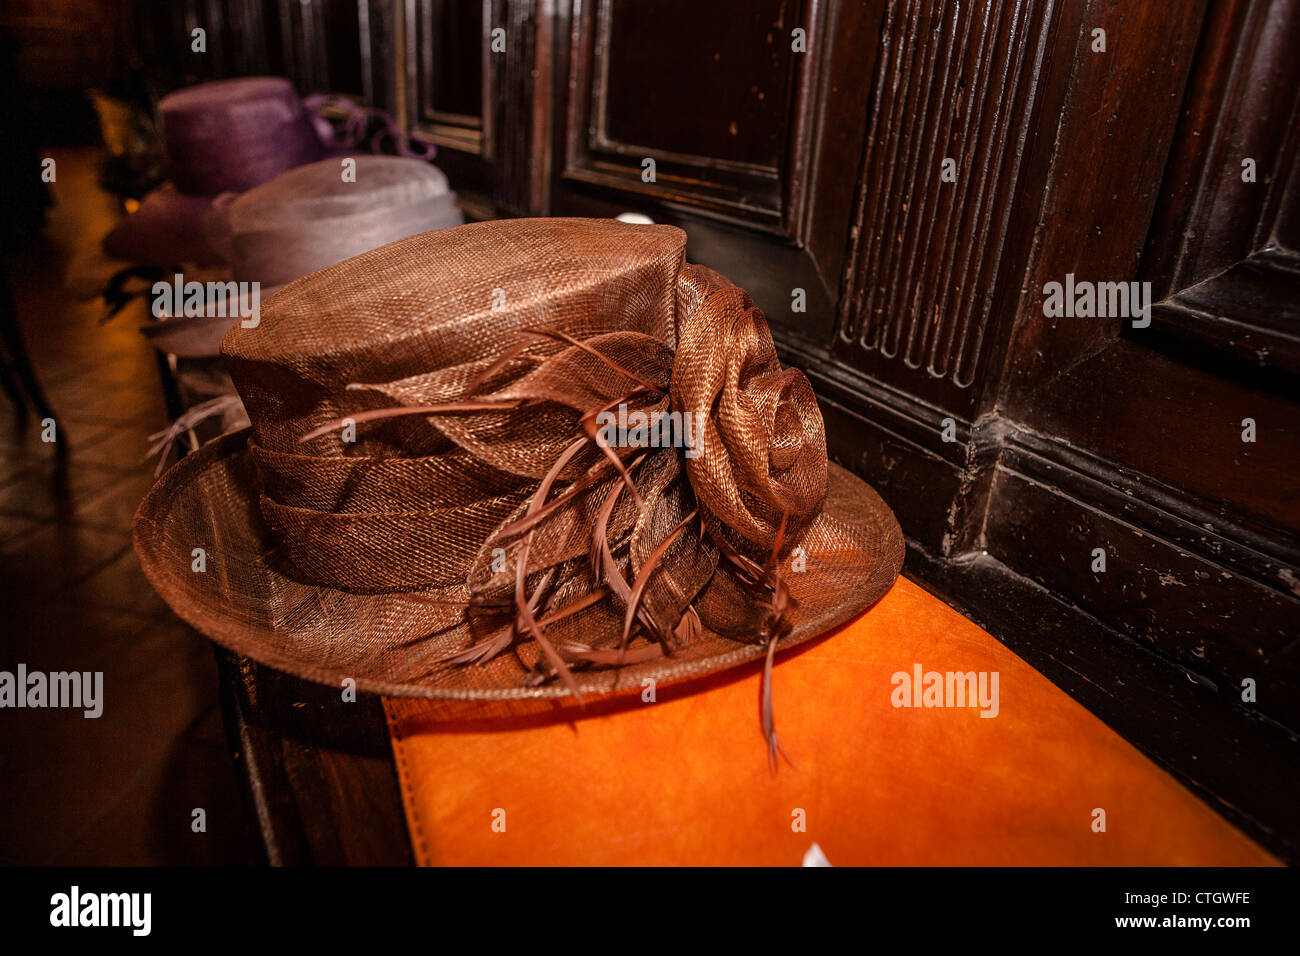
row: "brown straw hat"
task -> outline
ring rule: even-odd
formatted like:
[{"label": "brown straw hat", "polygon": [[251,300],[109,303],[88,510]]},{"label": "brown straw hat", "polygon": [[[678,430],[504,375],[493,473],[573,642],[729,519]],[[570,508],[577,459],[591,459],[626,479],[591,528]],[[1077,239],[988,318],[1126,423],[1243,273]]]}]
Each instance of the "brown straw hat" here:
[{"label": "brown straw hat", "polygon": [[816,637],[857,614],[886,593],[900,571],[905,546],[895,516],[868,485],[827,460],[822,418],[805,375],[780,366],[765,319],[746,293],[712,270],[684,262],[685,234],[676,228],[601,220],[537,219],[477,223],[413,236],[295,280],[265,304],[258,328],[232,327],[221,348],[252,425],[183,459],[151,490],[134,519],[135,548],[150,582],[182,618],[217,642],[275,668],[336,686],[348,677],[362,690],[398,696],[474,699],[607,694],[718,671]]}]

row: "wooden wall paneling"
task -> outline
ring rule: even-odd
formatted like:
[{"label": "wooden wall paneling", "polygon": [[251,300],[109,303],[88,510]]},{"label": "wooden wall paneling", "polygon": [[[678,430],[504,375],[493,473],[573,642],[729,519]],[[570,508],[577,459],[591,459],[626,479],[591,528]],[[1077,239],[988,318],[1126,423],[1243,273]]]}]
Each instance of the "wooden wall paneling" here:
[{"label": "wooden wall paneling", "polygon": [[[1262,695],[1251,711],[1296,728],[1300,605],[1300,486],[1293,467],[1300,458],[1300,419],[1294,397],[1261,390],[1257,381],[1231,381],[1220,356],[1212,369],[1150,347],[1155,339],[1121,316],[1050,318],[1043,316],[1043,285],[1073,273],[1078,280],[1123,282],[1155,275],[1178,261],[1188,277],[1232,247],[1236,212],[1202,246],[1167,231],[1215,202],[1221,183],[1189,201],[1182,191],[1188,182],[1212,180],[1219,148],[1191,148],[1180,137],[1202,135],[1211,101],[1234,89],[1227,67],[1213,83],[1198,71],[1215,62],[1257,71],[1259,54],[1219,49],[1225,14],[1246,9],[1227,4],[1143,5],[1081,4],[1073,54],[1063,59],[1069,78],[1045,188],[995,413],[1007,424],[978,545],[1007,565],[1205,681],[1206,693],[1238,694],[1246,676],[1258,681]],[[1260,421],[1257,442],[1242,442],[1244,417]],[[1106,30],[1108,53],[1091,52],[1092,29]],[[1234,136],[1235,113],[1216,118],[1222,136]],[[1235,43],[1255,42],[1260,35],[1237,29]],[[1105,552],[1106,570],[1093,569],[1095,547]],[[1191,118],[1177,123],[1184,103]]]},{"label": "wooden wall paneling", "polygon": [[[530,113],[532,104],[531,77],[536,9],[531,0],[486,0],[471,5],[462,0],[405,0],[403,25],[406,53],[401,92],[408,124],[415,136],[438,145],[437,164],[446,172],[469,219],[526,214],[528,188],[518,184],[527,178],[530,146],[529,125],[518,126],[520,115]],[[492,50],[492,30],[505,30],[504,50]]]},{"label": "wooden wall paneling", "polygon": [[367,0],[278,0],[282,48],[286,72],[304,95],[319,92],[346,94],[363,100],[367,90],[364,48],[368,53],[369,45],[362,31],[368,24]]},{"label": "wooden wall paneling", "polygon": [[[781,234],[770,238],[713,220],[684,218],[680,223],[690,236],[688,255],[717,268],[748,289],[766,314],[779,349],[788,351],[798,346],[806,362],[827,363],[833,338],[836,309],[866,131],[865,122],[870,76],[875,60],[885,4],[879,0],[866,3],[819,2],[806,6],[800,26],[807,31],[808,52],[799,56],[793,78],[793,111],[785,156],[778,169],[781,180]],[[802,288],[807,298],[803,313],[792,310],[792,292]]]},{"label": "wooden wall paneling", "polygon": [[231,52],[230,75],[265,75],[273,71],[265,19],[267,4],[264,0],[226,0],[225,9],[226,42]]},{"label": "wooden wall paneling", "polygon": [[[153,0],[142,5],[148,12],[151,27],[148,37],[141,45],[146,61],[158,65],[154,76],[165,91],[191,82],[219,78],[227,75],[227,69],[221,58],[210,53],[224,48],[219,24],[210,24],[205,0],[186,0],[178,4],[163,4]],[[206,31],[205,42],[209,52],[199,53],[192,51],[192,33],[198,27]]]},{"label": "wooden wall paneling", "polygon": [[186,25],[190,28],[187,33],[191,32],[195,26],[202,26],[206,31],[207,56],[213,64],[218,64],[212,71],[216,76],[227,75],[234,67],[232,61],[235,50],[234,37],[228,34],[233,33],[234,23],[227,23],[226,6],[221,0],[195,0],[186,4]]},{"label": "wooden wall paneling", "polygon": [[[725,3],[725,8],[707,13],[690,0],[672,0],[659,4],[618,4],[610,0],[575,3],[570,83],[572,89],[563,178],[683,206],[692,211],[774,232],[780,229],[781,207],[780,165],[790,122],[791,89],[799,62],[788,38],[803,4],[769,0]],[[656,162],[656,182],[642,182],[642,162],[648,157]]]},{"label": "wooden wall paneling", "polygon": [[[149,64],[149,77],[163,93],[185,85],[228,77],[272,74],[289,76],[303,95],[321,92],[344,94],[366,102],[387,103],[393,98],[386,78],[391,76],[392,17],[388,9],[396,0],[182,0],[135,0],[133,16],[140,56]],[[192,33],[197,27],[205,30],[205,53],[192,51]]]},{"label": "wooden wall paneling", "polygon": [[401,100],[399,77],[403,71],[405,58],[401,0],[363,0],[359,9],[365,102],[389,112],[400,122],[405,118],[404,105]]},{"label": "wooden wall paneling", "polygon": [[[1017,208],[1016,197],[1023,194],[1022,161],[1035,117],[1036,94],[1058,3],[1009,0],[986,4],[900,0],[889,7],[873,91],[865,171],[862,180],[845,289],[841,302],[837,359],[972,421],[981,395],[988,348],[995,342],[994,293],[999,283],[1018,273],[1020,263],[1007,258],[1008,237],[1022,234],[1033,221]],[[956,182],[943,179],[947,159]]]},{"label": "wooden wall paneling", "polygon": [[[1282,193],[1293,177],[1297,104],[1300,99],[1300,60],[1293,52],[1300,29],[1299,0],[1223,0],[1210,6],[1180,123],[1143,263],[1143,277],[1154,282],[1156,297],[1162,299],[1217,274],[1264,247],[1271,237]],[[1256,160],[1256,181],[1243,181],[1242,161],[1248,157]]]},{"label": "wooden wall paneling", "polygon": [[[1118,342],[1058,376],[1037,413],[1019,424],[1053,438],[1065,454],[1081,447],[1112,463],[1119,481],[1134,483],[1154,482],[1178,488],[1189,502],[1206,501],[1218,511],[1222,527],[1264,527],[1279,540],[1300,535],[1300,484],[1295,467],[1300,458],[1300,428],[1294,400],[1241,386],[1129,342]],[[1242,421],[1248,417],[1256,421],[1256,441],[1242,442]]]},{"label": "wooden wall paneling", "polygon": [[[492,54],[499,91],[493,103],[493,119],[499,131],[496,144],[495,197],[499,214],[507,216],[541,215],[545,199],[543,187],[549,141],[550,59],[545,44],[550,41],[551,4],[543,0],[511,0],[499,9],[493,26],[506,29],[506,50]],[[547,24],[542,30],[543,47],[539,49],[539,21]]]},{"label": "wooden wall paneling", "polygon": [[[1090,281],[1126,281],[1136,277],[1138,261],[1151,221],[1204,17],[1205,0],[1176,4],[1119,4],[1089,0],[1069,6],[1075,16],[1059,47],[1058,67],[1069,79],[1060,119],[1053,123],[1052,168],[1038,208],[1032,250],[1015,309],[1015,329],[998,404],[1003,414],[1016,421],[1029,421],[1056,377],[1120,337],[1119,320],[1074,318],[1048,319],[1043,315],[1043,287],[1048,281],[1064,281],[1067,272]],[[1091,51],[1094,29],[1106,30],[1107,53]]]},{"label": "wooden wall paneling", "polygon": [[[852,193],[860,160],[866,90],[862,70],[873,61],[882,3],[848,4],[819,0],[798,4],[732,2],[704,10],[696,4],[645,5],[613,4],[599,0],[571,0],[556,5],[554,48],[556,107],[553,139],[555,163],[549,207],[552,214],[609,216],[633,210],[687,230],[689,257],[718,269],[749,290],[772,324],[779,347],[794,337],[822,349],[829,345]],[[806,30],[807,52],[791,51],[791,30]],[[642,159],[656,160],[656,182],[642,182]],[[795,288],[805,290],[806,312],[791,311]]]},{"label": "wooden wall paneling", "polygon": [[[1293,48],[1300,31],[1300,3],[1295,0],[1227,0],[1212,7],[1148,249],[1142,264],[1142,279],[1151,281],[1160,304],[1154,311],[1153,329],[1131,335],[1135,341],[1176,351],[1187,347],[1205,356],[1226,354],[1236,360],[1235,376],[1249,381],[1258,369],[1278,370],[1288,377],[1300,372],[1300,250],[1286,228],[1300,213],[1300,61]],[[1245,161],[1254,162],[1253,178],[1242,169]]]},{"label": "wooden wall paneling", "polygon": [[[1257,710],[1296,729],[1295,691],[1300,678],[1300,490],[1294,466],[1300,459],[1300,420],[1293,402],[1250,390],[1122,339],[1060,376],[1032,424],[1018,423],[1001,457],[983,532],[982,546],[1006,564],[1111,625],[1137,636],[1162,655],[1227,692],[1248,676],[1269,689]],[[1241,441],[1243,417],[1260,422],[1256,443]],[[1105,571],[1094,569],[1094,548],[1104,551]]]},{"label": "wooden wall paneling", "polygon": [[492,86],[486,68],[490,63],[484,43],[492,21],[491,3],[457,3],[446,0],[417,0],[406,4],[411,61],[408,66],[410,106],[413,123],[430,141],[471,154],[491,154],[483,146],[488,127],[483,105],[491,101]]},{"label": "wooden wall paneling", "polygon": [[527,149],[528,163],[526,207],[530,215],[547,216],[551,215],[551,185],[555,161],[553,148],[560,84],[565,81],[566,72],[560,68],[560,21],[556,0],[538,0],[534,5],[532,28],[530,64],[526,77],[527,101],[530,105]]},{"label": "wooden wall paneling", "polygon": [[[1300,517],[1279,502],[1297,493],[1288,463],[1296,453],[1293,404],[1260,391],[1257,380],[1235,385],[1216,374],[1145,348],[1148,333],[1117,317],[1045,318],[1042,287],[1072,272],[1081,280],[1124,281],[1139,278],[1137,257],[1151,225],[1156,247],[1164,240],[1156,233],[1164,220],[1153,216],[1159,173],[1174,147],[1168,169],[1176,181],[1186,181],[1173,131],[1174,111],[1159,106],[1182,102],[1191,76],[1191,56],[1202,33],[1203,11],[1184,8],[1172,43],[1124,48],[1125,38],[1146,37],[1161,13],[1148,11],[1153,22],[1086,19],[1082,25],[1070,106],[1057,133],[1060,154],[1068,159],[1051,180],[1022,300],[999,413],[1040,434],[1053,436],[1066,453],[1072,448],[1091,449],[1137,481],[1147,478],[1184,490],[1190,498],[1215,502],[1238,527],[1260,522],[1293,534]],[[1254,410],[1268,436],[1255,444],[1241,443],[1241,421]],[[1108,29],[1112,54],[1088,53],[1088,31],[1095,22]],[[1096,180],[1115,184],[1105,193],[1094,188]],[[1184,127],[1189,136],[1200,138],[1197,129]],[[1095,172],[1073,172],[1076,163]],[[1207,34],[1215,29],[1213,17],[1205,26]],[[1103,4],[1098,16],[1114,14]]]},{"label": "wooden wall paneling", "polygon": [[802,104],[793,140],[811,144],[806,153],[796,150],[789,165],[785,232],[801,245],[831,299],[832,311],[825,320],[806,323],[787,322],[783,333],[822,347],[829,346],[848,248],[853,210],[863,160],[866,132],[865,118],[885,7],[883,1],[822,3],[826,8],[824,20],[810,15],[808,19],[814,49],[824,49],[816,70],[806,70],[798,78],[796,103]]},{"label": "wooden wall paneling", "polygon": [[[1253,709],[1291,728],[1300,727],[1300,652],[1296,628],[1300,607],[1295,595],[1226,569],[1221,556],[1214,560],[1185,548],[1181,543],[1194,537],[1212,541],[1216,537],[1179,516],[1142,502],[1125,502],[1126,492],[1061,466],[1054,456],[1040,459],[1024,448],[1014,448],[998,468],[993,496],[997,503],[987,529],[987,548],[992,555],[1013,556],[1012,564],[1021,573],[1124,632],[1206,680],[1210,689],[1240,696],[1245,678],[1255,680],[1259,697]],[[1104,549],[1107,559],[1104,574],[1093,571],[1093,549]],[[1135,523],[1144,528],[1161,522],[1163,533],[1133,533]],[[1221,549],[1241,550],[1235,542],[1219,539]],[[1062,496],[1073,498],[1073,507],[1063,507]]]},{"label": "wooden wall paneling", "polygon": [[[375,35],[371,30],[377,25],[373,23],[371,0],[356,0],[356,11],[358,34],[358,78],[361,90],[361,99],[363,103],[382,107],[387,100],[380,88],[376,86],[375,56],[384,54],[384,42],[381,36]],[[382,18],[378,26],[382,29]]]},{"label": "wooden wall paneling", "polygon": [[[233,76],[275,73],[284,71],[277,0],[133,0],[130,6],[130,18],[136,50],[141,60],[148,65],[148,82],[159,95],[186,85]],[[205,52],[192,50],[193,31],[198,28],[205,30]]]},{"label": "wooden wall paneling", "polygon": [[1236,379],[1276,391],[1297,389],[1296,377],[1300,372],[1300,255],[1294,250],[1273,246],[1253,253],[1217,275],[1154,303],[1151,328],[1130,336],[1150,348],[1156,348]]},{"label": "wooden wall paneling", "polygon": [[298,12],[299,4],[293,0],[279,0],[277,9],[281,47],[280,53],[284,72],[301,88],[306,84],[307,89],[316,90],[313,64],[302,38],[303,29],[310,31],[313,18],[308,4],[305,16]]},{"label": "wooden wall paneling", "polygon": [[[872,76],[867,131],[835,332],[818,377],[838,379],[848,391],[847,409],[892,431],[910,433],[907,441],[886,443],[858,462],[857,470],[874,483],[889,487],[899,465],[935,476],[935,485],[909,489],[923,495],[925,513],[903,521],[905,531],[942,555],[976,548],[995,463],[1005,428],[995,409],[998,382],[1051,153],[1052,136],[1067,89],[1058,54],[1063,38],[1077,28],[1078,8],[1052,0],[982,4],[896,0],[883,9],[880,49]],[[905,513],[919,509],[899,496],[885,499]],[[955,182],[944,181],[944,160],[954,160]]]}]

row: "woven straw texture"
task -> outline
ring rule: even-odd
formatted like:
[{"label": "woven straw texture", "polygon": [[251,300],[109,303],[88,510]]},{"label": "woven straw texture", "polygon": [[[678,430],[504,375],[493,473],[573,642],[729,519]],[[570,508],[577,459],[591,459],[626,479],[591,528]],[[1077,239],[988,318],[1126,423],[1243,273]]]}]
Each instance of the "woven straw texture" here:
[{"label": "woven straw texture", "polygon": [[159,106],[170,177],[183,194],[212,195],[227,191],[241,192],[265,182],[284,171],[321,158],[324,153],[311,118],[289,80],[279,77],[250,77],[209,82],[179,90],[161,99]]},{"label": "woven straw texture", "polygon": [[[214,442],[174,467],[147,496],[134,522],[137,553],[150,581],[181,616],[216,641],[270,665],[327,684],[353,677],[361,689],[392,695],[458,698],[538,697],[640,690],[643,677],[665,682],[712,672],[818,635],[862,611],[887,591],[902,567],[903,537],[891,512],[866,484],[827,462],[821,415],[803,373],[780,368],[765,321],[746,293],[710,270],[684,262],[685,234],[671,227],[556,219],[480,223],[411,237],[292,282],[264,305],[260,327],[228,332],[222,350],[253,427]],[[595,440],[594,414],[622,404],[627,412],[691,414],[701,424],[690,447],[655,447],[633,432],[612,443]],[[205,550],[206,571],[193,571],[195,548]]]}]

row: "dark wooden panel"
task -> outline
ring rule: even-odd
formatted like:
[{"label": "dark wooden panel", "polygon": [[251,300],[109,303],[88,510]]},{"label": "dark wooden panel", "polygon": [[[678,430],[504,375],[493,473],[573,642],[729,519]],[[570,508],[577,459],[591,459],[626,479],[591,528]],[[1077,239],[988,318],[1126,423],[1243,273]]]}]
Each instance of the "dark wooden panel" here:
[{"label": "dark wooden panel", "polygon": [[278,9],[284,71],[304,94],[319,92],[341,93],[363,98],[368,91],[362,49],[365,0],[279,0]]},{"label": "dark wooden panel", "polygon": [[521,92],[506,85],[507,62],[518,64],[526,55],[520,33],[508,33],[505,52],[493,53],[490,48],[492,29],[509,29],[505,0],[403,0],[402,12],[406,59],[399,78],[401,109],[414,136],[438,146],[437,164],[448,176],[468,217],[485,218],[498,215],[506,189],[499,166],[502,150],[509,146],[511,137],[493,137],[501,121],[502,101],[517,99]]},{"label": "dark wooden panel", "polygon": [[[551,116],[553,112],[553,19],[549,4],[534,0],[483,0],[479,3],[460,2],[453,11],[450,4],[427,0],[405,0],[406,68],[402,77],[403,110],[416,136],[439,146],[436,162],[447,174],[468,219],[545,214],[549,193]],[[456,112],[474,107],[473,76],[479,76],[478,115]],[[476,26],[473,9],[482,16]]]},{"label": "dark wooden panel", "polygon": [[[810,102],[792,103],[803,72],[818,70],[820,57],[791,52],[791,30],[802,24],[816,43],[819,27],[810,29],[804,18],[823,21],[825,3],[805,13],[803,2],[737,0],[705,6],[675,0],[666,6],[599,1],[574,6],[568,47],[569,92],[563,178],[623,193],[625,203],[642,197],[677,204],[696,212],[779,232],[786,195],[782,182],[796,117],[815,106]],[[642,162],[647,158],[656,161],[655,183],[642,181]]]},{"label": "dark wooden panel", "polygon": [[[1177,543],[1180,548],[1290,597],[1300,597],[1300,540],[1278,532],[1274,525],[1244,519],[1222,503],[1193,499],[1185,490],[1118,466],[1114,462],[1062,440],[1015,427],[1009,438],[1000,463],[1061,491],[1069,497],[1087,503],[1126,523],[1138,537],[1146,533]],[[1041,538],[1050,543],[1055,528],[1045,527]]]},{"label": "dark wooden panel", "polygon": [[[1084,502],[1106,497],[1104,488],[1089,487],[1090,479],[1054,468],[1024,451],[1010,457],[997,471],[986,528],[988,550],[1019,572],[1135,637],[1162,655],[1204,675],[1209,681],[1239,690],[1245,677],[1258,682],[1258,710],[1291,727],[1300,727],[1300,649],[1296,622],[1300,620],[1300,594],[1259,584],[1185,548],[1182,540],[1171,540],[1141,530],[1109,509]],[[1094,548],[1106,551],[1106,571],[1092,571]],[[1191,528],[1183,528],[1178,539],[1190,537]]]},{"label": "dark wooden panel", "polygon": [[[1242,523],[1252,523],[1277,538],[1294,537],[1300,529],[1300,409],[1285,398],[1227,382],[1214,375],[1126,341],[1119,341],[1059,376],[1041,390],[1037,414],[1021,426],[1092,453],[1140,482],[1157,482],[1179,490],[1185,499],[1207,501]],[[1244,442],[1242,421],[1248,417],[1256,422],[1256,441]]]},{"label": "dark wooden panel", "polygon": [[[137,49],[141,58],[148,66],[148,75],[152,89],[164,92],[197,82],[244,75],[282,74],[286,72],[278,0],[133,0],[131,9]],[[205,29],[206,52],[195,52],[192,48],[192,31],[197,28]]]},{"label": "dark wooden panel", "polygon": [[[1217,274],[1269,243],[1283,193],[1296,171],[1297,109],[1300,105],[1300,57],[1295,56],[1295,43],[1300,31],[1300,0],[1222,0],[1210,6],[1188,93],[1142,266],[1143,278],[1154,282],[1156,297],[1162,299]],[[1256,161],[1255,181],[1243,181],[1243,159]]]},{"label": "dark wooden panel", "polygon": [[[1188,288],[1181,289],[1153,307],[1152,329],[1132,332],[1130,338],[1154,347],[1161,347],[1160,336],[1169,336],[1199,349],[1235,359],[1237,363],[1218,362],[1219,370],[1234,378],[1254,383],[1260,379],[1256,369],[1276,370],[1290,376],[1300,376],[1300,255],[1276,248],[1272,251],[1260,251],[1236,262],[1218,274]],[[1293,392],[1300,392],[1300,382],[1293,378],[1289,384]]]},{"label": "dark wooden panel", "polygon": [[412,73],[412,88],[406,92],[413,105],[413,119],[432,142],[473,153],[483,152],[484,103],[492,94],[485,87],[485,26],[490,20],[490,4],[455,2],[451,0],[418,0],[413,9],[414,17],[409,27],[413,32],[415,54]]},{"label": "dark wooden panel", "polygon": [[[288,76],[303,94],[320,93],[345,94],[367,102],[389,105],[391,100],[388,78],[392,75],[392,0],[173,0],[135,0],[132,7],[137,46],[155,90],[162,92],[198,82],[234,76],[273,74]],[[192,32],[199,27],[205,31],[205,52],[192,50]]]},{"label": "dark wooden panel", "polygon": [[593,150],[645,156],[675,154],[707,167],[734,165],[775,171],[782,159],[787,135],[795,53],[791,49],[791,30],[798,23],[799,5],[782,0],[730,0],[703,5],[694,0],[661,0],[652,4],[606,0],[598,4],[599,34],[596,43],[596,99],[587,142]]},{"label": "dark wooden panel", "polygon": [[494,13],[493,26],[507,30],[507,53],[492,55],[496,76],[491,121],[501,132],[496,150],[498,164],[494,184],[496,202],[501,215],[514,216],[545,215],[544,203],[549,191],[552,160],[546,148],[553,116],[553,20],[550,0],[511,0],[510,4]]},{"label": "dark wooden panel", "polygon": [[[888,8],[872,96],[866,166],[861,185],[845,294],[840,303],[840,359],[873,375],[958,411],[971,412],[975,401],[969,390],[976,384],[992,334],[994,291],[1003,273],[1017,270],[1017,257],[1005,258],[1006,238],[1017,194],[1022,191],[1021,163],[1034,114],[1036,92],[1057,3],[1008,0],[987,4],[898,0]],[[955,182],[944,182],[944,164],[949,158]]]},{"label": "dark wooden panel", "polygon": [[[827,55],[818,58],[821,69],[800,75],[799,103],[818,103],[820,108],[811,112],[805,108],[796,118],[795,139],[811,139],[815,146],[807,158],[797,152],[789,167],[789,196],[786,231],[805,248],[834,304],[826,316],[828,326],[833,324],[847,257],[854,203],[863,162],[867,128],[866,115],[886,4],[885,0],[830,4],[822,33],[813,32],[813,41],[825,44]],[[824,346],[832,341],[830,328],[795,332]]]},{"label": "dark wooden panel", "polygon": [[481,126],[483,98],[482,80],[483,74],[481,57],[463,55],[463,51],[474,51],[481,43],[483,20],[482,11],[474,6],[438,0],[430,8],[430,44],[421,53],[425,79],[429,86],[427,115],[430,119],[449,118]]},{"label": "dark wooden panel", "polygon": [[262,75],[283,70],[284,65],[278,49],[272,48],[279,36],[278,23],[269,22],[271,9],[267,0],[226,0],[220,22],[225,28],[224,36],[219,35],[217,41],[230,56],[228,75]]},{"label": "dark wooden panel", "polygon": [[1300,262],[1292,226],[1300,217],[1300,59],[1294,55],[1295,38],[1300,34],[1300,0],[1224,0],[1211,7],[1141,272],[1162,302],[1154,311],[1152,329],[1126,331],[1130,338],[1159,348],[1167,337],[1199,350],[1219,350],[1236,360],[1222,366],[1221,373],[1247,382],[1253,367],[1300,373],[1300,315],[1297,308]]},{"label": "dark wooden panel", "polygon": [[[1043,314],[1044,285],[1064,281],[1068,273],[1093,282],[1134,280],[1153,214],[1204,17],[1205,2],[1126,4],[1094,0],[1064,6],[1071,20],[1052,51],[1057,66],[1050,84],[1068,83],[1068,97],[1038,150],[1052,150],[1052,159],[1039,204],[1030,263],[1013,306],[1016,322],[999,403],[1001,412],[1017,422],[1032,423],[1043,407],[1042,389],[1053,384],[1057,376],[1120,337],[1122,319],[1050,318]],[[1092,53],[1092,30],[1106,30],[1107,53]]]},{"label": "dark wooden panel", "polygon": [[405,63],[401,0],[366,0],[359,10],[362,20],[362,56],[368,82],[366,102],[391,113],[400,123],[403,118],[402,99],[402,81]]},{"label": "dark wooden panel", "polygon": [[[1300,679],[1300,476],[1300,413],[1293,401],[1225,380],[1219,375],[1122,339],[1056,377],[1040,390],[1032,423],[1018,423],[1004,452],[984,527],[984,546],[1002,561],[1181,665],[1237,687],[1246,676],[1274,688],[1261,710],[1293,728],[1300,726],[1295,693]],[[1091,571],[1091,551],[1097,546],[1107,551],[1107,572]],[[1255,420],[1255,442],[1242,441],[1244,418]]]}]

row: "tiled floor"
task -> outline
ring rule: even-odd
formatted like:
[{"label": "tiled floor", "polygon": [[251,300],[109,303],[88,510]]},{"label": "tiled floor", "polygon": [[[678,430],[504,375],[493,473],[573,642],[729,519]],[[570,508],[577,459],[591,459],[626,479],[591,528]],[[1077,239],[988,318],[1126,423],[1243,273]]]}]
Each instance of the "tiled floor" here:
[{"label": "tiled floor", "polygon": [[[148,435],[167,423],[155,359],[137,330],[139,317],[126,312],[101,327],[99,304],[76,302],[66,289],[65,274],[79,252],[94,246],[116,217],[112,200],[96,188],[94,151],[57,151],[56,201],[44,236],[8,261],[19,318],[38,374],[59,419],[58,445],[42,443],[39,424],[29,417],[26,427],[0,395],[0,670],[103,671],[105,709],[97,720],[69,710],[0,709],[0,864],[189,864],[254,862],[255,856],[222,726],[211,645],[176,619],[146,584],[132,552],[129,525],[136,506],[153,481],[153,464],[141,462]],[[193,809],[206,812],[206,833],[192,831]]]}]

